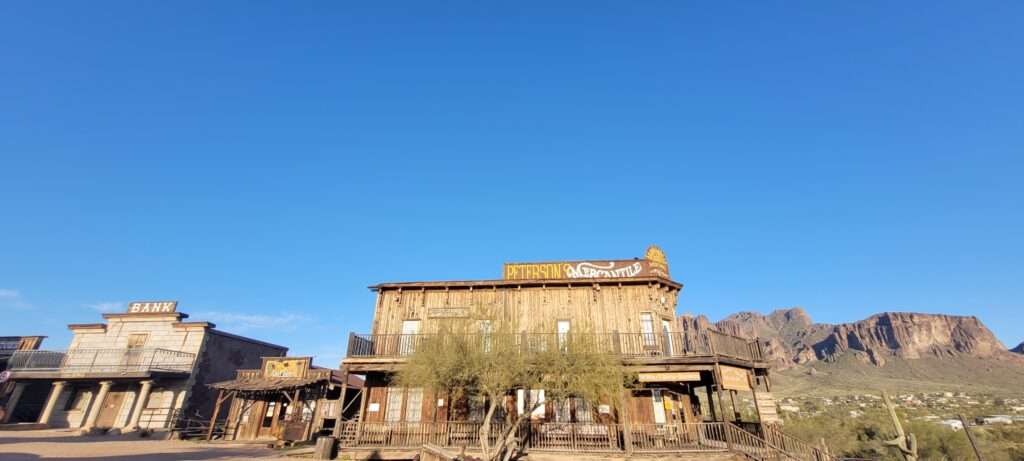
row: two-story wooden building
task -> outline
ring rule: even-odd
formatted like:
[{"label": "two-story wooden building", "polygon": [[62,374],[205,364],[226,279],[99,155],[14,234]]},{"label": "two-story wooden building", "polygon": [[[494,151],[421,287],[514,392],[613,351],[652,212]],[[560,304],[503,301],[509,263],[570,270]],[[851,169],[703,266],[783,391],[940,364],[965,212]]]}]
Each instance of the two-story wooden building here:
[{"label": "two-story wooden building", "polygon": [[[16,351],[8,361],[11,379],[17,387],[49,386],[44,402],[30,402],[23,397],[7,409],[24,422],[36,422],[53,427],[78,428],[85,432],[105,430],[169,429],[174,422],[183,419],[209,420],[217,395],[208,384],[233,378],[237,369],[259,367],[263,357],[284,356],[288,348],[218,330],[212,322],[186,321],[188,315],[177,311],[177,301],[130,303],[126,312],[103,314],[104,323],[72,324],[67,327],[75,334],[67,351]],[[18,411],[22,407],[33,408],[33,412]]]},{"label": "two-story wooden building", "polygon": [[[405,459],[423,442],[445,446],[474,446],[483,410],[466,401],[449,402],[443,395],[427,395],[422,388],[397,388],[390,379],[422,339],[437,333],[441,325],[454,319],[474,322],[481,310],[516,324],[524,344],[558,335],[578,334],[598,336],[607,353],[617,355],[636,380],[621,411],[588,401],[548,402],[533,412],[526,439],[529,451],[558,451],[616,453],[694,451],[727,451],[742,445],[733,441],[763,434],[761,422],[773,422],[774,404],[770,396],[769,370],[759,342],[677,322],[676,308],[683,285],[671,278],[664,252],[652,245],[641,259],[504,264],[502,279],[380,283],[369,288],[377,293],[372,330],[366,334],[351,334],[342,372],[365,376],[357,417],[340,426],[337,432],[343,451],[359,456]],[[740,421],[735,392],[752,394],[763,417]],[[516,403],[513,412],[524,412],[524,401],[544,401],[543,389],[510,389],[510,396]],[[489,325],[481,324],[480,332],[488,331]]]}]

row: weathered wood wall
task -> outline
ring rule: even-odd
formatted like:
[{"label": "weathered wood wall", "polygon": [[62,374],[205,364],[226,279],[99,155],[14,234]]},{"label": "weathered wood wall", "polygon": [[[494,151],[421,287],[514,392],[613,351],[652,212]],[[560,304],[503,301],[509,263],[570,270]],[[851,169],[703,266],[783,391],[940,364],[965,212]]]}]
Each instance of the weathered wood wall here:
[{"label": "weathered wood wall", "polygon": [[404,320],[421,320],[421,333],[436,332],[440,324],[451,319],[433,318],[429,315],[432,308],[467,308],[471,319],[487,318],[508,323],[518,332],[542,333],[555,333],[557,320],[570,320],[573,332],[609,333],[614,331],[634,333],[640,332],[640,313],[650,311],[655,321],[655,332],[661,332],[660,319],[671,320],[672,331],[676,331],[675,311],[679,289],[656,282],[631,283],[613,283],[534,286],[381,288],[378,292],[373,334],[401,334]]}]

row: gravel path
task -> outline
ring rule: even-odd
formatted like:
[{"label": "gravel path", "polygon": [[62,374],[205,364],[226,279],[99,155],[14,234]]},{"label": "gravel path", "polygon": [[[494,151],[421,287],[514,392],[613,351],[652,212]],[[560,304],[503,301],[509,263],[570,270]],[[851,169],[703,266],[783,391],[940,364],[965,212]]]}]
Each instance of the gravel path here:
[{"label": "gravel path", "polygon": [[295,459],[282,457],[273,450],[252,445],[230,444],[214,444],[185,441],[147,439],[132,435],[118,436],[77,436],[67,430],[38,430],[34,431],[0,431],[0,461],[32,461],[44,459],[93,461],[132,461],[139,460],[154,461],[217,460],[221,461],[238,460]]}]

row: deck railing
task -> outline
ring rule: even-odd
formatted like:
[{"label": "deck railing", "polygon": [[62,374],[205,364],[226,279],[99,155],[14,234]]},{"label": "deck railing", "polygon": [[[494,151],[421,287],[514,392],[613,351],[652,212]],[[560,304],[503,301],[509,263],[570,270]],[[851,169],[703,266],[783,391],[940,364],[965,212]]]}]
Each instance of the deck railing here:
[{"label": "deck railing", "polygon": [[[627,438],[623,424],[612,423],[567,423],[526,421],[516,429],[528,451],[615,453],[626,451],[626,444],[630,443],[634,453],[715,452],[735,451],[745,453],[753,459],[787,461],[833,461],[818,449],[803,450],[795,447],[789,451],[729,422],[710,422],[667,424],[631,424]],[[349,421],[343,433],[353,433],[353,437],[341,439],[342,446],[352,448],[416,448],[426,445],[453,448],[479,448],[480,422],[367,422]],[[494,447],[507,426],[496,421],[490,427],[489,443]]]},{"label": "deck railing", "polygon": [[44,371],[59,372],[63,374],[120,373],[160,371],[169,372],[190,372],[195,359],[195,354],[159,348],[109,349],[79,349],[65,351],[16,351],[8,362],[8,367],[12,372],[25,371]]},{"label": "deck railing", "polygon": [[[584,344],[591,350],[632,359],[713,356],[722,356],[748,361],[759,362],[764,360],[763,349],[759,341],[731,335],[712,330],[697,333],[689,332],[663,333],[610,333],[588,334],[527,333],[515,334],[488,334],[469,335],[474,341],[478,341],[486,347],[499,341],[511,341],[524,351],[539,351],[573,347],[573,344]],[[437,336],[426,334],[379,334],[373,335],[352,333],[349,338],[348,357],[399,358],[411,355],[426,341]]]}]

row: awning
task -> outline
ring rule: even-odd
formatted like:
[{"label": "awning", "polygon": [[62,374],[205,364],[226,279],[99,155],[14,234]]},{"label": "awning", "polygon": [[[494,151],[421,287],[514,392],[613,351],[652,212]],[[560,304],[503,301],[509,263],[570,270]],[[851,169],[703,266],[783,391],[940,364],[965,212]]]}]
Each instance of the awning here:
[{"label": "awning", "polygon": [[292,378],[269,378],[247,379],[238,379],[211,384],[210,386],[217,389],[227,390],[248,391],[262,391],[285,390],[305,387],[322,382],[329,382],[329,379],[320,377],[312,378]]}]

